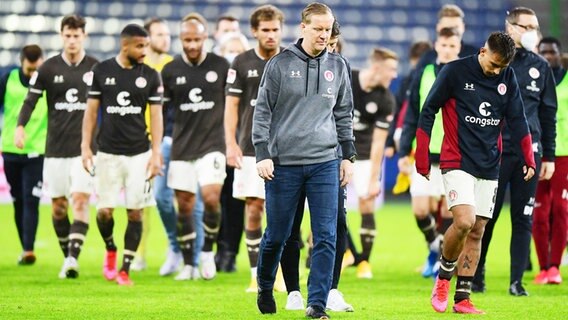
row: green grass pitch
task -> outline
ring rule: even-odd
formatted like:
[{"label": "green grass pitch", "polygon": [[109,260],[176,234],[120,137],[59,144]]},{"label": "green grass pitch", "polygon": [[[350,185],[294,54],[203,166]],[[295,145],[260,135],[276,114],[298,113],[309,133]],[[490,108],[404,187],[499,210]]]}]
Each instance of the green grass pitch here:
[{"label": "green grass pitch", "polygon": [[[304,319],[303,311],[284,311],[286,294],[276,293],[278,314],[264,317],[256,309],[256,295],[244,293],[250,278],[246,249],[241,250],[238,260],[238,271],[233,274],[220,274],[212,281],[175,282],[172,277],[158,277],[158,270],[165,256],[166,240],[157,211],[152,216],[148,255],[148,270],[132,274],[134,287],[125,288],[104,280],[101,271],[104,248],[92,212],[90,229],[80,260],[80,277],[75,280],[61,280],[56,277],[63,261],[51,223],[50,206],[42,206],[36,245],[37,263],[33,266],[17,266],[16,261],[21,249],[17,237],[11,205],[0,205],[0,319],[260,319]],[[332,319],[435,319],[464,317],[459,315],[435,313],[428,302],[433,282],[429,279],[423,279],[416,270],[424,261],[427,253],[424,241],[416,226],[408,204],[390,203],[376,212],[378,234],[372,256],[374,278],[370,280],[356,279],[355,268],[345,269],[340,284],[340,289],[355,309],[355,313],[331,313]],[[538,286],[531,284],[536,271],[526,273],[524,281],[531,296],[518,298],[508,295],[510,221],[506,210],[497,225],[487,264],[487,293],[472,295],[475,305],[488,313],[483,319],[568,319],[568,285],[550,286]],[[115,238],[120,249],[125,226],[125,214],[122,208],[115,212]],[[355,233],[361,218],[354,212],[349,212],[348,219]],[[302,268],[304,298],[307,291],[305,283],[307,270]],[[533,265],[538,268],[533,249]],[[560,270],[568,278],[566,266]],[[302,264],[306,253],[303,249]]]}]

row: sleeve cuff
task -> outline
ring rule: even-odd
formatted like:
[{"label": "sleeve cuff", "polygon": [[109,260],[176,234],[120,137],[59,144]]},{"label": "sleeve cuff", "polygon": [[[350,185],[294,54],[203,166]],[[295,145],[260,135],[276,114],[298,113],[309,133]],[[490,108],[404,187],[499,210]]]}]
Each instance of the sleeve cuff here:
[{"label": "sleeve cuff", "polygon": [[340,143],[341,145],[343,155],[343,159],[348,159],[352,158],[352,156],[357,155],[357,153],[353,141],[345,141]]},{"label": "sleeve cuff", "polygon": [[266,142],[262,142],[255,145],[255,147],[256,161],[259,162],[266,159],[271,159],[270,153],[268,149],[268,143]]}]

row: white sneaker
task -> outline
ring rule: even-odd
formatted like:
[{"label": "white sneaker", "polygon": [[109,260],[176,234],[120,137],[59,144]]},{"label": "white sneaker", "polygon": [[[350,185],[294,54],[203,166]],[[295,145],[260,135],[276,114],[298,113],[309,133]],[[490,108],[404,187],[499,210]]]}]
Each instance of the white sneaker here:
[{"label": "white sneaker", "polygon": [[188,265],[184,265],[180,272],[178,274],[175,278],[176,281],[185,281],[190,280],[192,279],[193,267],[194,266]]},{"label": "white sneaker", "polygon": [[167,257],[165,261],[162,265],[159,271],[159,275],[162,276],[166,276],[170,275],[174,273],[180,269],[180,264],[183,259],[182,254],[180,253],[176,253],[172,250],[168,250]]},{"label": "white sneaker", "polygon": [[303,310],[305,309],[304,304],[304,300],[301,295],[300,291],[293,291],[288,294],[287,301],[285,308],[287,310]]},{"label": "white sneaker", "polygon": [[69,278],[73,279],[78,277],[79,275],[79,266],[76,258],[69,256],[66,260],[66,265],[65,263],[66,268],[65,270],[66,274],[66,278]]},{"label": "white sneaker", "polygon": [[200,257],[201,273],[202,278],[206,280],[210,280],[214,278],[216,275],[216,265],[214,259],[214,254],[211,250],[211,252],[202,252]]},{"label": "white sneaker", "polygon": [[201,278],[201,276],[200,271],[198,267],[194,267],[192,273],[192,280],[200,280]]},{"label": "white sneaker", "polygon": [[331,289],[328,295],[327,303],[326,308],[328,310],[338,312],[354,312],[353,308],[350,304],[346,303],[341,292],[336,289]]},{"label": "white sneaker", "polygon": [[142,271],[146,269],[147,267],[146,261],[143,258],[137,257],[136,256],[130,267],[130,270],[133,271]]},{"label": "white sneaker", "polygon": [[58,276],[59,279],[66,279],[67,262],[67,258],[64,258],[63,264],[59,273]]}]

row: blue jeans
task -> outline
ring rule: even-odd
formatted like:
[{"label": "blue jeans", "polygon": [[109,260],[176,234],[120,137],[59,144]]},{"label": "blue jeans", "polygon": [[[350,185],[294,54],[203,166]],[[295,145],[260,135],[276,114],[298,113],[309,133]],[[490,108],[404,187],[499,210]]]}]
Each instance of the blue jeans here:
[{"label": "blue jeans", "polygon": [[[169,168],[172,141],[170,137],[165,137],[162,142],[161,148],[164,164],[164,176],[156,176],[154,183],[154,195],[157,203],[157,207],[165,229],[171,250],[179,254],[180,250],[177,240],[177,226],[176,213],[174,205],[174,191],[167,186],[167,179]],[[196,202],[194,208],[193,214],[195,221],[195,228],[196,234],[194,258],[195,265],[198,266],[199,257],[204,241],[203,218],[204,210],[204,206],[199,189],[196,195]]]},{"label": "blue jeans", "polygon": [[338,201],[339,164],[337,159],[322,163],[296,166],[275,166],[273,181],[265,181],[266,199],[267,225],[260,246],[258,266],[258,285],[261,290],[272,290],[277,269],[285,242],[290,236],[299,199],[302,193],[305,192],[309,205],[314,245],[313,249],[311,269],[308,280],[308,306],[319,306],[325,309],[328,293],[331,286],[335,253]]}]

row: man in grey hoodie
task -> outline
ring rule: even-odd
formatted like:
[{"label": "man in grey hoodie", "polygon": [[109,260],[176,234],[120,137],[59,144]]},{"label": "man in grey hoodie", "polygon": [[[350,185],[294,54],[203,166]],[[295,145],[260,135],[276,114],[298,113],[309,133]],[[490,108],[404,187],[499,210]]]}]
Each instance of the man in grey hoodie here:
[{"label": "man in grey hoodie", "polygon": [[[258,308],[263,313],[276,313],[276,307],[272,293],[275,275],[284,244],[290,234],[298,201],[301,191],[305,191],[310,206],[312,231],[314,240],[311,271],[308,282],[308,305],[306,315],[313,318],[328,319],[325,310],[327,297],[331,284],[335,251],[338,199],[337,195],[338,181],[344,186],[351,178],[355,153],[352,123],[353,102],[348,72],[344,60],[339,55],[329,55],[326,50],[334,19],[331,9],[322,3],[310,3],[302,12],[302,38],[269,61],[266,67],[261,82],[253,120],[252,137],[256,155],[258,175],[265,180],[267,225],[260,247],[257,275],[259,291],[257,301]],[[343,159],[339,162],[336,148],[338,143],[342,146]]]}]

